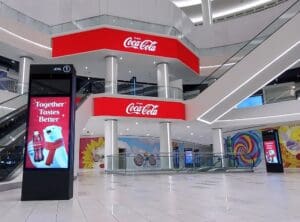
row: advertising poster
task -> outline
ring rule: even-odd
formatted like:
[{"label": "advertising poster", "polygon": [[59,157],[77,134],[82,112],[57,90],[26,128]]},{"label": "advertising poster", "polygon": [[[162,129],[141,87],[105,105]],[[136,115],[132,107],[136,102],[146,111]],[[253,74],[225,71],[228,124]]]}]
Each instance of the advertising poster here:
[{"label": "advertising poster", "polygon": [[258,167],[261,163],[263,159],[263,145],[261,132],[256,130],[240,132],[228,137],[226,141],[227,152],[232,155],[230,161],[231,161],[231,165],[237,167],[252,167],[250,166]]},{"label": "advertising poster", "polygon": [[82,169],[95,169],[99,168],[104,169],[105,165],[103,164],[105,163],[104,159],[105,155],[105,151],[104,147],[105,145],[104,141],[104,137],[93,137],[91,138],[80,138],[80,143],[79,164],[79,168]]},{"label": "advertising poster", "polygon": [[266,159],[267,163],[275,163],[275,164],[279,163],[278,160],[278,158],[277,153],[275,140],[272,140],[268,141],[264,141],[264,146]]},{"label": "advertising poster", "polygon": [[30,105],[30,112],[29,116],[27,140],[26,159],[25,168],[29,169],[38,168],[68,168],[69,129],[70,105],[70,97],[31,97],[29,107]]},{"label": "advertising poster", "polygon": [[283,164],[285,168],[300,168],[300,127],[299,125],[295,125],[293,126],[282,126],[278,129],[280,140],[280,145],[282,154]]}]

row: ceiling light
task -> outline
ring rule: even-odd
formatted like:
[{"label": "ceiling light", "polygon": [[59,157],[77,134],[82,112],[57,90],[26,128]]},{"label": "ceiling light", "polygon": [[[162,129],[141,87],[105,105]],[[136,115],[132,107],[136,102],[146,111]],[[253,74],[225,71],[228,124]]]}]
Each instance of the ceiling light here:
[{"label": "ceiling light", "polygon": [[123,135],[122,131],[120,134],[121,135]]},{"label": "ceiling light", "polygon": [[129,131],[131,129],[127,128],[126,127],[126,131]]},{"label": "ceiling light", "polygon": [[195,134],[192,132],[189,134],[193,136]]},{"label": "ceiling light", "polygon": [[191,127],[188,125],[185,127],[189,129]]},{"label": "ceiling light", "polygon": [[129,73],[132,73],[131,69],[130,71],[129,69]]},{"label": "ceiling light", "polygon": [[138,125],[140,123],[137,122],[134,124]]},{"label": "ceiling light", "polygon": [[212,65],[204,66],[200,66],[200,69],[211,69],[218,68],[222,66],[231,66],[237,64],[235,63],[227,63],[225,64]]},{"label": "ceiling light", "polygon": [[217,18],[226,16],[237,13],[243,11],[260,6],[261,5],[268,3],[274,0],[256,0],[256,1],[241,5],[237,7],[229,8],[231,9],[220,11],[222,12],[215,13],[213,14],[213,18]]},{"label": "ceiling light", "polygon": [[88,70],[88,68],[89,67],[85,66],[85,70]]},{"label": "ceiling light", "polygon": [[123,60],[123,57],[120,57],[120,60]]},{"label": "ceiling light", "polygon": [[185,7],[187,7],[201,4],[203,2],[200,0],[173,0],[173,2],[176,6],[180,8]]},{"label": "ceiling light", "polygon": [[0,27],[0,31],[3,31],[10,35],[11,35],[17,38],[27,42],[36,46],[46,49],[51,51],[52,49],[52,48],[41,44],[28,39],[14,33],[2,27]]},{"label": "ceiling light", "polygon": [[147,132],[146,136],[150,136],[149,132],[148,134]]}]

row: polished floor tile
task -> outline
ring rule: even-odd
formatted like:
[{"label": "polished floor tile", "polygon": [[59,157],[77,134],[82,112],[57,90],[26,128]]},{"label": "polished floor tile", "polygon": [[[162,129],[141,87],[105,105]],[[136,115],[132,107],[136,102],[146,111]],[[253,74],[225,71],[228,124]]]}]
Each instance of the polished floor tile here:
[{"label": "polished floor tile", "polygon": [[74,185],[75,186],[74,199],[67,201],[38,201],[20,202],[20,189],[0,192],[0,222],[97,222],[101,221],[110,222],[145,222],[149,221],[166,222],[185,222],[190,221],[213,222],[233,222],[237,221],[250,222],[300,222],[300,216],[300,173],[281,174],[251,173],[245,174],[189,174],[167,175],[138,175],[134,176],[112,175],[107,175],[93,171],[81,173]]}]

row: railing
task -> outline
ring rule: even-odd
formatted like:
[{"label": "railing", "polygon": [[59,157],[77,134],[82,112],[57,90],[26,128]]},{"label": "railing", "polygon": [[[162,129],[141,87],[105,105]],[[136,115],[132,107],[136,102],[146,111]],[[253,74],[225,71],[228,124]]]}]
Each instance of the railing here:
[{"label": "railing", "polygon": [[168,99],[182,100],[183,96],[182,89],[175,87],[166,87],[168,88],[158,86],[154,84],[133,83],[120,81],[116,84],[111,84],[113,83],[105,81],[89,81],[81,88],[77,94],[78,99],[85,96],[83,95],[92,94],[105,93],[105,92],[109,93],[113,87],[116,90],[117,94],[126,95],[138,96],[155,97],[165,97],[165,95],[168,95]]},{"label": "railing", "polygon": [[18,89],[18,81],[14,79],[8,78],[0,78],[0,90],[5,90],[7,91],[16,93]]},{"label": "railing", "polygon": [[24,151],[24,141],[21,139],[14,144],[7,147],[1,147],[0,145],[0,181],[10,179],[8,178],[17,168],[17,167],[21,165],[23,161]]},{"label": "railing", "polygon": [[23,95],[19,95],[1,103],[0,104],[0,118],[1,118],[16,110],[21,107],[25,106],[27,104],[27,100],[28,94],[21,94]]},{"label": "railing", "polygon": [[243,59],[256,48],[266,40],[274,33],[278,30],[285,24],[297,15],[300,11],[300,1],[298,1],[293,4],[278,17],[258,34],[252,39],[242,46],[234,55],[229,58],[219,67],[200,83],[206,85],[207,85],[204,90],[224,75],[238,63]]},{"label": "railing", "polygon": [[214,172],[218,171],[225,172],[243,171],[247,172],[252,171],[255,165],[253,158],[248,165],[243,165],[238,161],[242,158],[240,157],[244,157],[248,154],[228,154],[224,155],[213,153],[190,152],[182,153],[174,152],[172,153],[143,153],[125,154],[113,155],[107,156],[106,165],[107,163],[106,171],[109,173],[154,172],[166,172],[164,171],[173,172]]}]

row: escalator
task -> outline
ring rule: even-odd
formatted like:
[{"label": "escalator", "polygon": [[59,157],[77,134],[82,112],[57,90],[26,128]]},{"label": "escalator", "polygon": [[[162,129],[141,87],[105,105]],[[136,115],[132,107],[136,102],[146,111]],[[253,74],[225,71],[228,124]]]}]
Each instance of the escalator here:
[{"label": "escalator", "polygon": [[13,178],[15,171],[22,166],[25,140],[24,140],[26,124],[25,125],[27,114],[27,108],[25,104],[17,109],[5,115],[0,118],[0,181],[8,180]]}]

